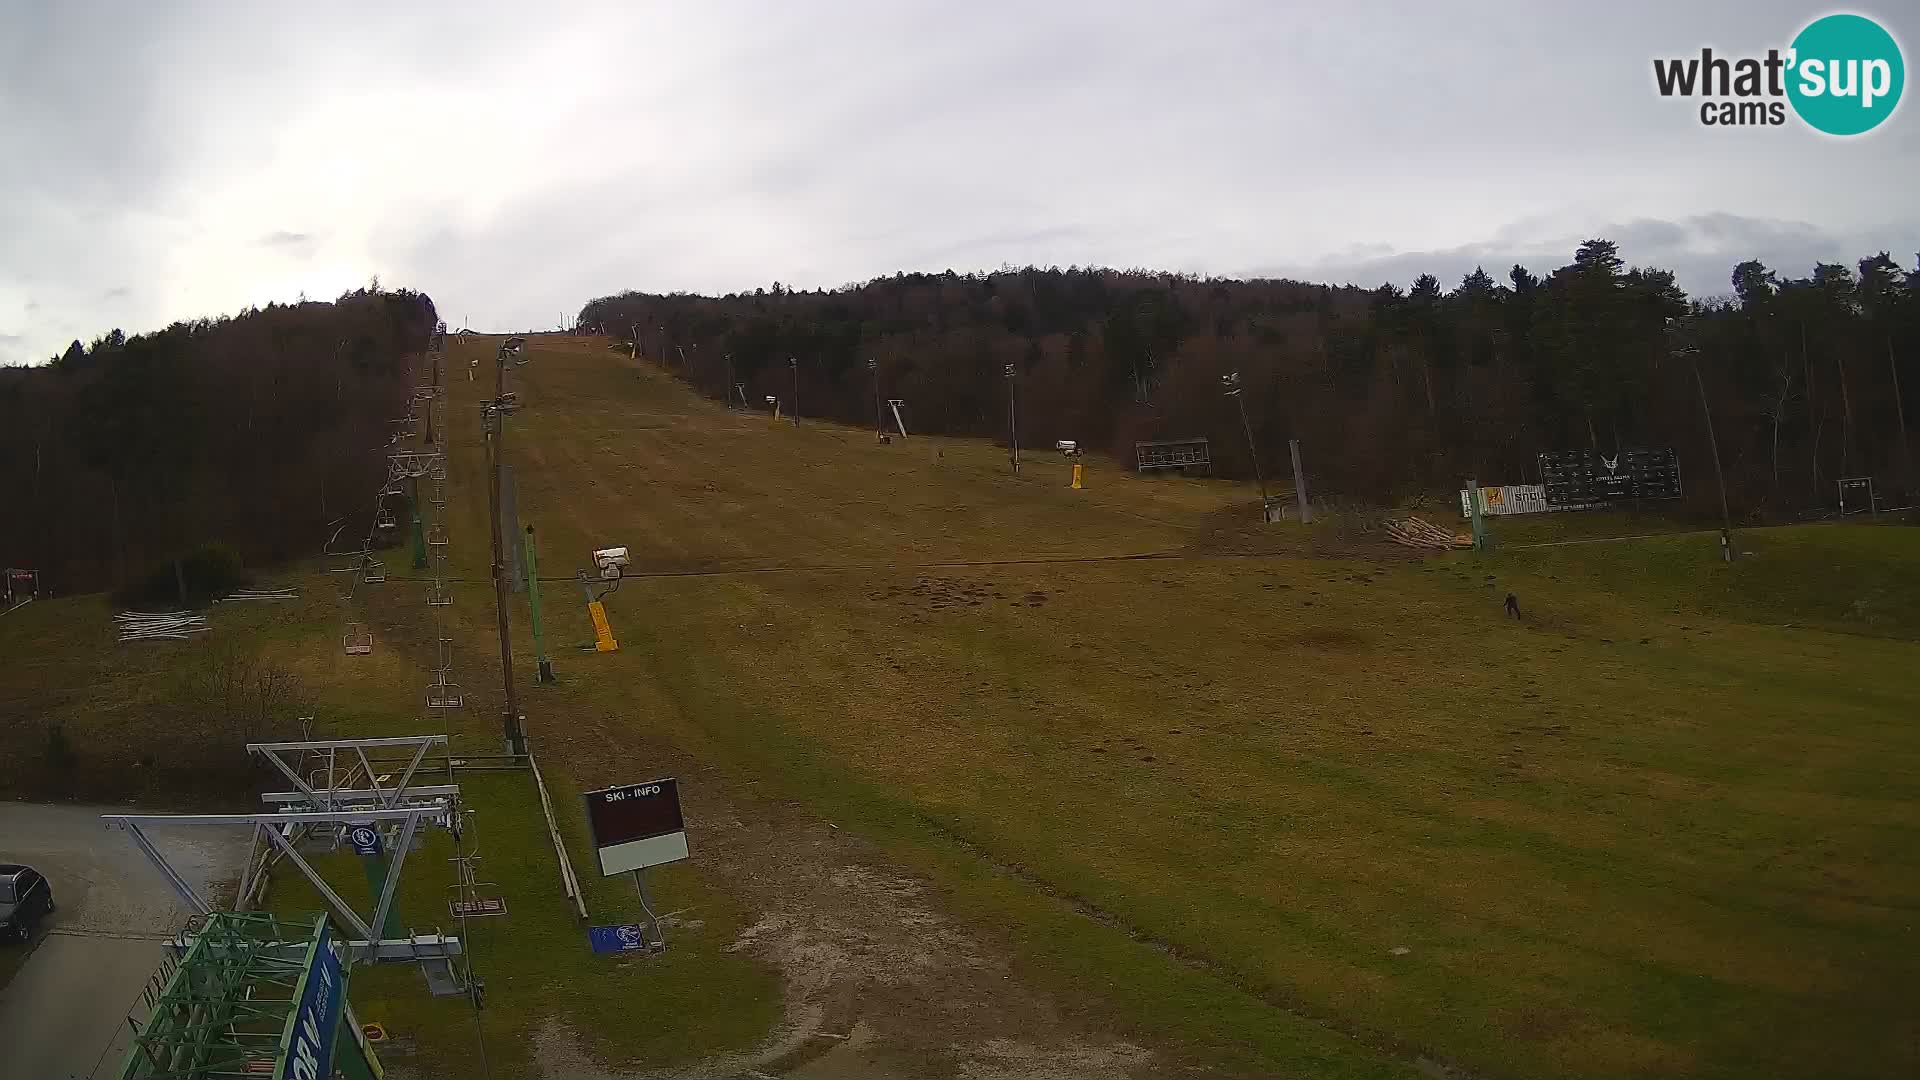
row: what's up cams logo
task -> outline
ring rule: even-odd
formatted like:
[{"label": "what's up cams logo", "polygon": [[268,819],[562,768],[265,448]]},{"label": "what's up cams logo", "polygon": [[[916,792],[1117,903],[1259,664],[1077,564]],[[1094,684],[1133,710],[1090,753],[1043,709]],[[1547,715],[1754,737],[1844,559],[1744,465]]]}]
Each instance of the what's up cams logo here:
[{"label": "what's up cams logo", "polygon": [[1815,20],[1800,30],[1786,50],[1769,49],[1764,57],[1724,57],[1705,47],[1698,56],[1653,60],[1656,87],[1662,97],[1697,98],[1699,123],[1709,127],[1785,125],[1788,107],[1811,128],[1832,136],[1855,136],[1876,129],[1896,110],[1904,88],[1904,60],[1897,40],[1876,21],[1856,14],[1831,14]]}]

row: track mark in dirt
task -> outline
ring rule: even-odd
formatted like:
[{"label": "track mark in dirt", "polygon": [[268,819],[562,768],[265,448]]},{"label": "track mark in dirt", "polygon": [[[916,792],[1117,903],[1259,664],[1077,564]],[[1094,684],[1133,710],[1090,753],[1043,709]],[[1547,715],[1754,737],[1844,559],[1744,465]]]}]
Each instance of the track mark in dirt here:
[{"label": "track mark in dirt", "polygon": [[596,1064],[580,1039],[560,1022],[548,1023],[534,1039],[537,1074],[549,1080],[688,1080],[698,1077],[849,1077],[864,1080],[906,1080],[931,1075],[1013,1080],[1017,1077],[1048,1077],[1060,1080],[1121,1080],[1167,1064],[1143,1047],[1088,1027],[1084,1012],[1027,988],[1014,977],[1009,959],[946,917],[925,880],[891,867],[870,845],[825,822],[794,817],[787,809],[734,802],[710,786],[686,791],[688,827],[699,829],[703,862],[732,886],[756,918],[725,948],[761,957],[782,972],[783,1019],[757,1048],[678,1069],[622,1071]]}]

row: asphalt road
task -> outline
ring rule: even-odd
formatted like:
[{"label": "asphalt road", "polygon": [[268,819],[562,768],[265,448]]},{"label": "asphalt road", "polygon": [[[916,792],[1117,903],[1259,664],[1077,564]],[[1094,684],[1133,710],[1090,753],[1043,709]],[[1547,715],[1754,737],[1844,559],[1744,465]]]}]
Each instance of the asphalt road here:
[{"label": "asphalt road", "polygon": [[[117,1075],[131,1036],[125,1020],[163,956],[161,941],[183,925],[188,912],[125,834],[105,828],[100,814],[129,812],[128,808],[0,802],[0,862],[24,862],[43,872],[52,884],[57,909],[28,946],[0,945],[0,1080],[86,1080]],[[245,828],[146,829],[173,866],[205,896],[237,880],[246,851]]]}]

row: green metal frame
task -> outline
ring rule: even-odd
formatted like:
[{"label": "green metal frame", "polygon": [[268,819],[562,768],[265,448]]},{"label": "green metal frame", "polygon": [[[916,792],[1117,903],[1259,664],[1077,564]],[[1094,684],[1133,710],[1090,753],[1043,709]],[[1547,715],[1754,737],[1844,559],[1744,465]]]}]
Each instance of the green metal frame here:
[{"label": "green metal frame", "polygon": [[287,920],[256,911],[211,913],[158,992],[146,1026],[137,1031],[120,1074],[122,1080],[185,1080],[272,1075],[282,1052],[289,1019],[297,1004],[310,953],[326,922],[322,914]]}]

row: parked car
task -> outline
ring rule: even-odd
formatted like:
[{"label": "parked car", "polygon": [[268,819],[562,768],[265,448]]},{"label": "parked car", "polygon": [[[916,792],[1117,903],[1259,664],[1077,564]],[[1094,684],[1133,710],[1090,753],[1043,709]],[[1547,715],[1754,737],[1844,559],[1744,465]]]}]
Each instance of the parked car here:
[{"label": "parked car", "polygon": [[55,906],[50,885],[44,877],[30,867],[18,864],[0,863],[0,940],[26,941],[44,916],[53,911]]}]

